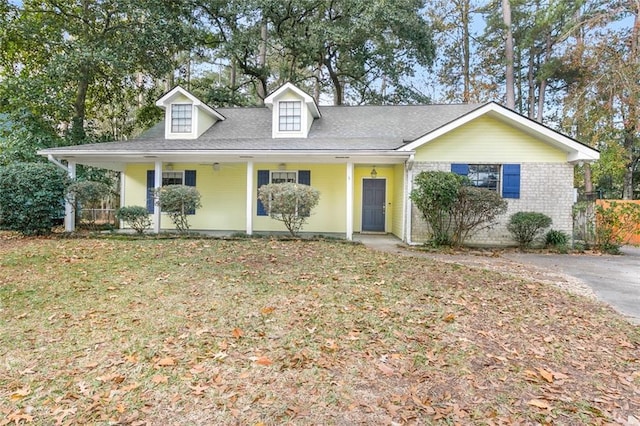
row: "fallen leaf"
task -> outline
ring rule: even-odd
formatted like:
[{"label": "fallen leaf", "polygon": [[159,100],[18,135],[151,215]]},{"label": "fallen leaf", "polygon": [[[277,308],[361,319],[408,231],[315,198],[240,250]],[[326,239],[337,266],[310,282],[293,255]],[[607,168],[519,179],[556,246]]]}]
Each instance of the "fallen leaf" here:
[{"label": "fallen leaf", "polygon": [[553,375],[552,373],[544,369],[540,368],[538,368],[538,371],[543,378],[544,379],[548,382],[552,384],[554,380]]},{"label": "fallen leaf", "polygon": [[164,384],[168,383],[168,377],[163,375],[156,375],[151,378],[151,380],[152,382],[158,384]]},{"label": "fallen leaf", "polygon": [[270,306],[266,307],[261,309],[261,313],[264,315],[267,315],[273,313],[275,310],[275,308]]},{"label": "fallen leaf", "polygon": [[385,375],[390,376],[394,374],[394,370],[388,366],[384,364],[380,363],[378,363],[377,366],[380,371]]},{"label": "fallen leaf", "polygon": [[232,332],[233,337],[237,338],[235,339],[240,339],[244,334],[244,333],[241,329],[237,328],[234,328]]},{"label": "fallen leaf", "polygon": [[527,402],[528,405],[534,406],[538,408],[545,409],[551,409],[551,406],[546,402],[542,400],[537,399],[533,399]]},{"label": "fallen leaf", "polygon": [[256,358],[256,364],[264,366],[269,366],[273,364],[273,362],[267,357],[263,356]]},{"label": "fallen leaf", "polygon": [[175,366],[176,365],[176,361],[172,358],[170,357],[167,357],[160,359],[155,365],[159,367]]},{"label": "fallen leaf", "polygon": [[455,321],[455,315],[451,313],[443,317],[443,321],[449,323],[451,323]]},{"label": "fallen leaf", "polygon": [[16,401],[26,397],[27,396],[31,393],[31,391],[30,387],[26,387],[21,389],[20,389],[15,392],[11,395],[11,400]]}]

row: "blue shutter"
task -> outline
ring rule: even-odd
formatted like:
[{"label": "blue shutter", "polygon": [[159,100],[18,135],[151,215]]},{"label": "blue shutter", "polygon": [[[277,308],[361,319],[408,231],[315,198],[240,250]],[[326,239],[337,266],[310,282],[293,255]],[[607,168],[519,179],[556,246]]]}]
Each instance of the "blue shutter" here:
[{"label": "blue shutter", "polygon": [[503,164],[503,187],[502,198],[512,198],[516,199],[520,198],[520,164]]},{"label": "blue shutter", "polygon": [[311,185],[310,171],[308,170],[299,170],[298,173],[298,183],[301,184],[307,185]]},{"label": "blue shutter", "polygon": [[[257,188],[259,189],[261,186],[269,184],[270,179],[269,174],[270,176],[269,170],[258,170],[257,181]],[[266,210],[259,199],[257,202],[257,216],[267,216]]]},{"label": "blue shutter", "polygon": [[153,213],[154,209],[154,194],[153,194],[155,182],[155,170],[147,170],[147,192],[146,205],[148,213]]},{"label": "blue shutter", "polygon": [[[196,185],[196,171],[194,170],[185,170],[184,175],[184,184],[187,186],[195,187]],[[191,215],[195,214],[195,210],[190,210],[187,214]]]},{"label": "blue shutter", "polygon": [[453,163],[455,164],[451,164],[451,172],[460,175],[464,176],[468,176],[469,170],[469,165],[467,164],[461,164]]},{"label": "blue shutter", "polygon": [[[301,184],[307,185],[311,186],[311,182],[310,171],[308,170],[299,170],[298,173],[298,183]],[[304,217],[308,217],[310,216],[310,212],[311,211],[308,210],[304,211],[299,211],[299,214]]]}]

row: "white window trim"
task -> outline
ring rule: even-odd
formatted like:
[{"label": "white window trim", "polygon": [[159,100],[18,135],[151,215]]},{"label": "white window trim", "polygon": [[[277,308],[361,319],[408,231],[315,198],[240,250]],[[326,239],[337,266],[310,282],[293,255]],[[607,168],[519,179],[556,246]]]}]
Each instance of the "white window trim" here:
[{"label": "white window trim", "polygon": [[[163,170],[162,172],[161,183],[162,183],[164,179],[165,173],[170,173],[181,174],[181,181],[182,181],[181,185],[184,185],[185,179],[185,171],[183,170]],[[161,186],[165,186],[164,184]]]},{"label": "white window trim", "polygon": [[[272,138],[306,138],[308,133],[308,113],[306,105],[301,99],[283,99],[276,102],[273,109],[272,124]],[[282,102],[300,102],[300,131],[283,131],[279,130],[280,110],[280,106]]]},{"label": "white window trim", "polygon": [[[176,102],[168,105],[166,114],[165,127],[165,134],[167,139],[193,139],[197,137],[198,119],[198,113],[196,108],[193,103],[185,102]],[[172,132],[173,108],[174,105],[191,105],[191,132]]]}]

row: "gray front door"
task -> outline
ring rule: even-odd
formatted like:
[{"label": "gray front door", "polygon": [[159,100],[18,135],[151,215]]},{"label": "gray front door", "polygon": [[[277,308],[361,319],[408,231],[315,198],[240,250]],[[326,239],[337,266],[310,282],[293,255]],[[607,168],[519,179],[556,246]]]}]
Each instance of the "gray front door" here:
[{"label": "gray front door", "polygon": [[364,179],[363,182],[362,220],[362,231],[375,232],[385,232],[385,214],[386,192],[385,194],[386,183],[386,179]]}]

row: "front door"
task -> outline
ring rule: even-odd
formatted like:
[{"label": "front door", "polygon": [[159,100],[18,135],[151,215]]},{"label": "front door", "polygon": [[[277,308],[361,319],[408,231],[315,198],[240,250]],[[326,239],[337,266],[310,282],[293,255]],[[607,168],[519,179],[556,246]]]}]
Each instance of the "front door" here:
[{"label": "front door", "polygon": [[363,180],[362,220],[362,231],[367,232],[385,232],[385,227],[386,179],[367,179]]}]

